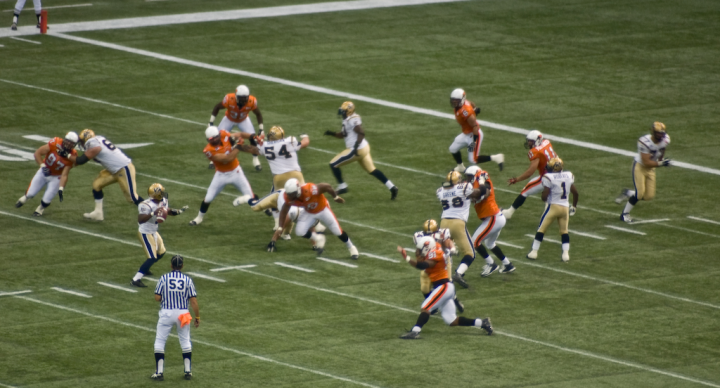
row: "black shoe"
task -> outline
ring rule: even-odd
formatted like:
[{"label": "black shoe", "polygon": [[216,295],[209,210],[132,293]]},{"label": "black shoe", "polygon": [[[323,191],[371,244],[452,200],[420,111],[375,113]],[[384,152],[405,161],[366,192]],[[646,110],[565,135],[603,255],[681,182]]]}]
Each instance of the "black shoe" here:
[{"label": "black shoe", "polygon": [[463,303],[456,298],[454,298],[453,301],[456,307],[456,309],[459,313],[463,313],[464,311],[464,307]]},{"label": "black shoe", "polygon": [[452,278],[453,282],[458,284],[464,288],[468,288],[469,286],[465,280],[464,279],[463,275],[459,274],[457,272],[453,274]]},{"label": "black shoe", "polygon": [[192,378],[192,373],[190,372],[185,372],[184,379],[187,380],[191,380]]},{"label": "black shoe", "polygon": [[261,165],[257,165],[256,167],[255,165],[255,169],[256,171],[260,171],[262,170],[262,166]]},{"label": "black shoe", "polygon": [[395,200],[397,196],[398,192],[398,188],[395,186],[394,186],[390,189],[391,193],[391,200]]},{"label": "black shoe", "polygon": [[23,205],[23,203],[19,201],[17,203],[16,201],[15,207],[18,208],[22,207]]},{"label": "black shoe", "polygon": [[420,334],[419,332],[409,331],[399,337],[399,338],[404,339],[421,339]]},{"label": "black shoe", "polygon": [[510,264],[503,267],[499,272],[502,273],[507,273],[514,272],[516,268],[514,266],[511,262]]},{"label": "black shoe", "polygon": [[16,23],[12,23],[11,28],[11,30],[16,31],[17,29],[17,25]]},{"label": "black shoe", "polygon": [[[268,216],[272,217],[273,215],[272,211],[269,209],[265,209],[264,213]],[[252,204],[248,203],[252,206],[254,206],[254,204]]]},{"label": "black shoe", "polygon": [[622,213],[620,216],[620,220],[626,223],[630,224],[634,222],[633,218],[627,213]]},{"label": "black shoe", "polygon": [[[142,288],[146,288],[147,286],[141,281],[143,280],[136,280],[138,281],[132,280],[131,283],[131,285]],[[160,374],[161,379],[162,381],[162,374]]]},{"label": "black shoe", "polygon": [[215,169],[214,163],[212,162],[210,162],[208,166],[208,169]]},{"label": "black shoe", "polygon": [[499,171],[503,171],[504,165],[504,163],[499,163],[498,166],[499,167]]},{"label": "black shoe", "polygon": [[41,217],[42,215],[42,214],[38,212],[34,212],[33,215],[35,217]]},{"label": "black shoe", "polygon": [[150,376],[150,378],[156,381],[164,381],[164,378],[162,373],[154,373],[154,374]]},{"label": "black shoe", "polygon": [[335,190],[337,191],[335,192],[339,195],[347,193],[350,190],[347,187],[345,188]]},{"label": "black shoe", "polygon": [[493,331],[494,331],[489,318],[484,318],[486,319],[482,319],[481,328],[485,330],[486,331],[488,335],[492,335]]}]

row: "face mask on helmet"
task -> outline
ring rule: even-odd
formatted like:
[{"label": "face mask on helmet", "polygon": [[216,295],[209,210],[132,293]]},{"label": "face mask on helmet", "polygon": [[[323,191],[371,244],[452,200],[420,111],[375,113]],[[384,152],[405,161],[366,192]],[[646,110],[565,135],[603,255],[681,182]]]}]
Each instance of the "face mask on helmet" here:
[{"label": "face mask on helmet", "polygon": [[425,257],[432,250],[436,247],[436,243],[434,238],[429,236],[419,238],[416,247],[420,252],[421,256]]},{"label": "face mask on helmet", "polygon": [[466,95],[463,89],[459,89],[452,90],[450,97],[450,102],[452,107],[456,109],[458,109],[464,105],[466,99]]},{"label": "face mask on helmet", "polygon": [[239,85],[236,89],[236,102],[238,106],[238,107],[242,107],[248,102],[249,98],[249,89],[247,86],[243,85]]},{"label": "face mask on helmet", "polygon": [[350,101],[345,101],[341,106],[338,111],[338,114],[342,116],[344,120],[345,119],[353,114],[355,110],[355,108],[354,104]]},{"label": "face mask on helmet", "polygon": [[169,198],[167,193],[162,185],[158,183],[154,183],[149,187],[148,192],[148,196],[153,199],[159,201],[160,201],[165,198]]},{"label": "face mask on helmet", "polygon": [[531,149],[533,148],[541,145],[543,140],[543,136],[541,132],[536,130],[531,130],[526,137],[525,148],[527,149]]}]

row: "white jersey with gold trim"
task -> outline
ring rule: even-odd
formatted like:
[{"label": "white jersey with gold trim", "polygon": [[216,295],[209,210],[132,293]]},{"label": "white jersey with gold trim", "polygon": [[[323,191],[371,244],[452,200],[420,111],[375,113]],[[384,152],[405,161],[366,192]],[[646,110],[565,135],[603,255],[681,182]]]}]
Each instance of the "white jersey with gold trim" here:
[{"label": "white jersey with gold trim", "polygon": [[86,150],[97,147],[101,147],[101,151],[93,158],[111,173],[114,174],[122,168],[131,163],[131,159],[124,154],[121,150],[103,136],[95,136],[87,141],[85,145]]},{"label": "white jersey with gold trim", "polygon": [[557,173],[546,173],[542,179],[542,186],[550,188],[550,193],[547,201],[548,205],[558,205],[566,207],[570,207],[568,199],[570,193],[570,189],[574,182],[574,175],[568,171],[564,171]]},{"label": "white jersey with gold trim", "polygon": [[670,136],[666,134],[664,138],[657,144],[654,144],[651,133],[643,136],[638,139],[638,154],[635,158],[635,161],[642,164],[642,153],[651,155],[651,160],[658,162],[664,158],[665,149],[670,142]]},{"label": "white jersey with gold trim", "polygon": [[450,188],[441,187],[436,191],[437,197],[441,202],[443,210],[441,218],[444,219],[460,219],[467,222],[469,216],[470,206],[473,204],[469,197],[473,192],[474,190],[471,183],[466,182],[462,182]]},{"label": "white jersey with gold trim", "polygon": [[293,171],[301,171],[298,161],[297,151],[301,149],[301,144],[299,140],[294,137],[264,142],[263,145],[259,146],[261,154],[265,156],[271,168],[272,174],[277,175]]},{"label": "white jersey with gold trim", "polygon": [[[342,131],[346,145],[346,148],[352,149],[357,141],[358,135],[354,130],[355,127],[362,124],[361,117],[357,114],[353,114],[342,121]],[[362,149],[368,145],[367,139],[363,139],[358,149]]]},{"label": "white jersey with gold trim", "polygon": [[140,233],[147,234],[152,234],[158,232],[158,227],[157,218],[154,213],[159,207],[168,207],[168,202],[167,198],[163,198],[163,200],[159,203],[154,202],[152,199],[147,199],[142,202],[138,205],[138,210],[139,214],[153,215],[149,220],[142,224],[138,223],[139,227],[138,229]]}]

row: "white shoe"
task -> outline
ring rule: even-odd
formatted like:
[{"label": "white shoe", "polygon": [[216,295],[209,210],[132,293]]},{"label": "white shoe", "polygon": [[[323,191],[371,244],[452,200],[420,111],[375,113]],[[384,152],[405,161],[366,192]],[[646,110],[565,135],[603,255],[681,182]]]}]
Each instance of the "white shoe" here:
[{"label": "white shoe", "polygon": [[318,223],[314,228],[316,233],[324,233],[326,229],[326,228],[322,223]]},{"label": "white shoe", "polygon": [[458,165],[457,166],[457,167],[453,170],[461,173],[465,173],[464,172],[466,168],[462,163]]},{"label": "white shoe", "polygon": [[199,217],[196,217],[196,218],[190,221],[189,224],[189,225],[193,226],[198,225],[201,223],[202,223],[203,219]]},{"label": "white shoe", "polygon": [[254,166],[256,171],[260,171],[262,170],[262,166],[261,165],[258,157],[256,156],[254,156],[252,161],[253,165]]},{"label": "white shoe", "polygon": [[511,207],[512,208],[504,209],[503,208],[502,213],[505,218],[509,220],[512,216],[515,210],[515,209]]},{"label": "white shoe", "polygon": [[87,213],[83,214],[84,218],[97,221],[102,221],[104,220],[103,213],[102,211],[97,211],[97,210],[90,213]]},{"label": "white shoe", "polygon": [[496,162],[498,165],[500,171],[502,171],[504,167],[504,154],[495,154],[497,155],[492,155],[497,158]]},{"label": "white shoe", "polygon": [[526,257],[529,259],[533,260],[537,259],[538,251],[536,250],[531,250],[527,255]]},{"label": "white shoe", "polygon": [[563,251],[562,256],[562,261],[564,262],[568,262],[570,260],[569,253],[568,251]]},{"label": "white shoe", "polygon": [[251,196],[247,195],[242,195],[244,196],[240,196],[235,199],[232,204],[236,207],[241,205],[242,204],[246,204],[251,198]]},{"label": "white shoe", "polygon": [[352,260],[357,260],[359,256],[359,253],[356,247],[354,245],[350,247],[349,250],[351,257]]},{"label": "white shoe", "polygon": [[291,235],[289,234],[281,234],[280,238],[282,238],[284,240],[291,240]]}]

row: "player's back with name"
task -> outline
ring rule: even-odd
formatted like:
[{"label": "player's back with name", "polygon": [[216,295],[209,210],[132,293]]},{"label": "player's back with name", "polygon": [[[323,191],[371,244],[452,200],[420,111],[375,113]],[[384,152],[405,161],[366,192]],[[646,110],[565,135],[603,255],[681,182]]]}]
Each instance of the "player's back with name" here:
[{"label": "player's back with name", "polygon": [[548,203],[551,204],[569,207],[568,196],[569,198],[570,189],[574,182],[574,176],[569,170],[556,173],[547,173],[543,176],[542,181],[543,186],[551,189],[550,194],[548,197]]},{"label": "player's back with name", "polygon": [[159,280],[154,293],[161,296],[161,307],[164,309],[188,309],[188,302],[190,298],[197,296],[194,284],[191,278],[179,271],[175,270],[162,276]]},{"label": "player's back with name", "polygon": [[294,137],[290,137],[271,141],[266,141],[259,147],[262,153],[267,159],[273,174],[277,175],[293,171],[301,171],[298,161],[297,152],[301,147],[300,141]]},{"label": "player's back with name", "polygon": [[473,193],[473,189],[472,184],[466,182],[462,182],[451,188],[440,187],[436,193],[438,198],[441,202],[443,210],[441,218],[455,218],[467,221],[471,200],[467,198]]}]

